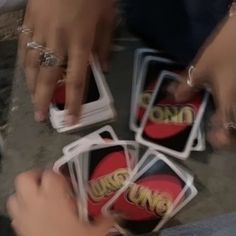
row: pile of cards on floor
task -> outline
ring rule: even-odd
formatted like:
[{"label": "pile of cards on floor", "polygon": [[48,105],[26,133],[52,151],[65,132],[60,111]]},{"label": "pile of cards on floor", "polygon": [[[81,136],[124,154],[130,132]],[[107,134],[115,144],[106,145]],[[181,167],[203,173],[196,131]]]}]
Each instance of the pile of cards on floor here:
[{"label": "pile of cards on floor", "polygon": [[140,234],[157,231],[172,217],[177,213],[196,196],[197,191],[193,184],[193,176],[186,169],[172,161],[164,155],[152,149],[148,149],[145,153],[141,154],[138,143],[131,141],[120,141],[113,130],[110,126],[106,126],[74,142],[63,148],[64,156],[57,161],[54,166],[55,171],[65,176],[71,186],[78,201],[78,214],[80,218],[88,222],[92,222],[101,216],[115,216],[116,222],[110,233],[131,234]]},{"label": "pile of cards on floor", "polygon": [[110,120],[114,119],[115,113],[113,105],[113,100],[109,88],[107,84],[103,73],[97,60],[95,56],[90,58],[90,65],[87,73],[85,93],[85,97],[83,103],[80,120],[79,119],[78,123],[72,126],[68,125],[65,120],[66,114],[66,108],[65,104],[66,96],[65,81],[59,81],[58,85],[55,91],[50,108],[50,120],[53,127],[60,133],[65,132],[69,132],[77,130],[83,127]]},{"label": "pile of cards on floor", "polygon": [[130,114],[130,129],[136,132],[136,141],[144,145],[174,157],[181,159],[187,159],[192,151],[205,151],[205,137],[202,125],[202,119],[207,105],[208,97],[207,92],[200,92],[195,94],[189,101],[177,102],[172,92],[181,81],[180,74],[186,67],[166,58],[165,54],[149,48],[141,48],[136,50],[134,61],[134,68],[132,88],[132,94]]}]

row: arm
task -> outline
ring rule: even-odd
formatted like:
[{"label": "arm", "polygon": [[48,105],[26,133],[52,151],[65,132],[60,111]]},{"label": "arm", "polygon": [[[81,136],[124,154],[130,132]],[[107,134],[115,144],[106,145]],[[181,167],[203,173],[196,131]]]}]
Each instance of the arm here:
[{"label": "arm", "polygon": [[193,88],[189,87],[186,82],[179,86],[176,93],[176,99],[179,101],[188,99],[194,92],[196,88],[206,86],[210,87],[213,95],[217,110],[211,122],[211,129],[208,136],[213,146],[218,148],[231,146],[235,141],[236,113],[236,49],[235,45],[236,39],[236,18],[235,1],[230,9],[229,14],[221,24],[217,28],[214,33],[210,36],[205,45],[200,51],[193,64],[195,68],[191,74],[191,83]]}]

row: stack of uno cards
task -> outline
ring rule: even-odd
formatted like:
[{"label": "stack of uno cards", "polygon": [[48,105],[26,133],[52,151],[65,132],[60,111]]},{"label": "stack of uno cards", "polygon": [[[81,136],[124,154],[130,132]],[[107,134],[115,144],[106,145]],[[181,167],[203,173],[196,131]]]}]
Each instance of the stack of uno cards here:
[{"label": "stack of uno cards", "polygon": [[184,168],[174,163],[162,154],[149,148],[144,155],[140,156],[137,142],[127,141],[120,141],[110,126],[106,126],[70,144],[63,149],[64,156],[55,163],[54,170],[66,177],[74,192],[78,200],[78,212],[80,218],[88,222],[92,222],[101,216],[118,216],[118,219],[111,230],[111,233],[132,234],[143,234],[157,231],[172,217],[177,213],[196,196],[197,191],[193,184],[193,176],[188,173]]},{"label": "stack of uno cards", "polygon": [[135,54],[131,104],[130,119],[130,129],[137,133],[136,137],[136,141],[154,149],[180,159],[185,159],[189,156],[191,151],[205,151],[205,137],[201,122],[208,100],[208,94],[204,92],[199,92],[189,101],[181,103],[177,103],[174,98],[174,95],[169,92],[171,86],[176,86],[182,78],[177,74],[182,72],[186,67],[166,58],[164,54],[155,50],[147,48],[139,48]]},{"label": "stack of uno cards", "polygon": [[65,121],[66,108],[65,107],[65,100],[66,95],[65,88],[65,82],[63,81],[59,83],[55,91],[50,108],[50,120],[53,127],[59,132],[66,132],[76,130],[83,127],[97,123],[103,122],[109,120],[114,119],[115,113],[113,106],[113,100],[105,79],[99,64],[96,58],[92,57],[90,61],[90,65],[88,69],[87,75],[85,92],[85,96],[82,107],[81,117],[78,124],[72,126],[68,126]]}]

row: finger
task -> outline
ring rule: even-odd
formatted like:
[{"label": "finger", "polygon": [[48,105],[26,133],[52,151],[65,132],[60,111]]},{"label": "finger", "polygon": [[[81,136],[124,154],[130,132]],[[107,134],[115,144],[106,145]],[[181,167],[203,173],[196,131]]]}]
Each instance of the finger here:
[{"label": "finger", "polygon": [[[39,72],[37,78],[35,94],[34,98],[35,108],[35,120],[39,122],[43,121],[47,118],[48,114],[49,105],[50,105],[56,85],[58,80],[62,79],[64,70],[64,68],[57,66],[40,66]],[[55,53],[55,56],[62,58],[64,57],[65,53],[64,48],[65,48],[62,42],[63,41],[60,37],[60,34],[57,32],[52,32],[51,36],[47,39],[47,43],[46,47],[50,50]]]},{"label": "finger", "polygon": [[[187,72],[183,73],[182,77],[184,77],[178,85],[179,86],[174,87],[175,91],[173,90],[174,95],[177,102],[184,102],[190,100],[198,91],[206,85],[206,78],[204,73],[203,75],[201,71],[200,70],[200,69],[193,68],[191,71],[190,68]],[[187,82],[190,81],[192,82]]]},{"label": "finger", "polygon": [[113,226],[114,226],[115,222],[113,218],[111,217],[102,217],[98,219],[95,224],[98,228],[99,232],[101,232],[101,235],[106,235]]},{"label": "finger", "polygon": [[53,191],[53,192],[57,191],[65,193],[70,196],[72,197],[73,196],[71,187],[70,186],[66,180],[63,176],[56,173],[52,171],[48,170],[44,172],[42,178],[42,184],[41,182],[42,189],[48,192],[49,191]]},{"label": "finger", "polygon": [[18,197],[24,198],[24,196],[27,196],[32,194],[33,193],[37,193],[41,182],[42,172],[41,170],[33,170],[21,174],[16,177],[15,182],[16,193]]},{"label": "finger", "polygon": [[20,212],[19,209],[19,205],[17,201],[16,195],[12,195],[12,197],[11,195],[7,201],[7,211],[9,215],[12,220],[16,218],[18,215],[19,217]]},{"label": "finger", "polygon": [[66,121],[68,125],[73,125],[77,123],[79,119],[80,112],[84,95],[85,83],[88,65],[89,55],[90,52],[87,50],[76,49],[73,50],[80,50],[80,52],[76,55],[72,54],[74,53],[69,54],[69,63],[67,71],[66,80],[66,108],[67,110]]},{"label": "finger", "polygon": [[111,10],[106,13],[106,17],[102,19],[98,27],[96,41],[96,50],[99,60],[101,64],[102,69],[104,72],[108,72],[108,65],[109,57],[111,49],[113,32],[115,19],[115,12],[113,7],[112,10]]},{"label": "finger", "polygon": [[[26,54],[25,58],[24,69],[26,77],[27,85],[32,97],[34,97],[36,86],[37,74],[38,76],[40,65],[39,61],[40,57],[40,50],[38,49],[34,49],[28,48]],[[40,45],[45,45],[45,39],[44,39],[42,34],[40,28],[36,27],[37,29],[33,36],[32,41],[35,42]]]},{"label": "finger", "polygon": [[208,139],[212,146],[217,149],[228,149],[230,148],[232,143],[231,144],[231,139],[229,135],[226,131],[225,129],[221,128],[219,129],[212,129],[212,130],[208,132]]},{"label": "finger", "polygon": [[192,99],[196,93],[197,92],[196,89],[193,88],[189,86],[186,82],[187,81],[181,81],[176,87],[174,92],[173,90],[174,97],[175,95],[175,100],[178,102],[183,102],[188,101]]}]

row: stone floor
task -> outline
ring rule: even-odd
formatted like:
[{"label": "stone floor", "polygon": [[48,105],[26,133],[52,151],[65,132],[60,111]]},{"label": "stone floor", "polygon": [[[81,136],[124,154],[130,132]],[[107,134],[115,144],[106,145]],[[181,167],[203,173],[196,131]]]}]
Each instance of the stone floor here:
[{"label": "stone floor", "polygon": [[10,95],[12,82],[13,78],[15,63],[16,46],[16,42],[14,39],[13,41],[1,42],[0,43],[0,95],[0,127],[5,126],[3,125],[7,122],[8,110],[9,105],[11,97]]},{"label": "stone floor", "polygon": [[[61,156],[61,150],[63,146],[98,127],[94,127],[72,135],[66,134],[58,134],[51,128],[49,124],[37,124],[33,121],[32,108],[28,94],[25,87],[24,78],[20,70],[17,70],[14,81],[11,110],[9,118],[9,125],[8,132],[6,136],[5,157],[2,161],[2,166],[0,174],[0,213],[5,214],[5,202],[7,197],[13,190],[13,182],[16,175],[21,172],[29,169],[33,167],[44,166],[49,166],[57,159]],[[235,197],[236,195],[236,186],[235,182],[236,176],[236,158],[235,153],[215,153],[209,148],[205,153],[193,153],[189,159],[184,164],[195,174],[196,180],[196,185],[199,192],[198,196],[175,217],[169,224],[169,226],[187,223],[205,219],[206,218],[236,211]],[[133,135],[128,128],[129,109],[133,59],[133,52],[140,44],[133,40],[120,42],[112,59],[111,70],[107,79],[113,94],[118,115],[116,121],[111,124],[121,139],[133,139]],[[12,73],[9,76],[10,79]]]}]

